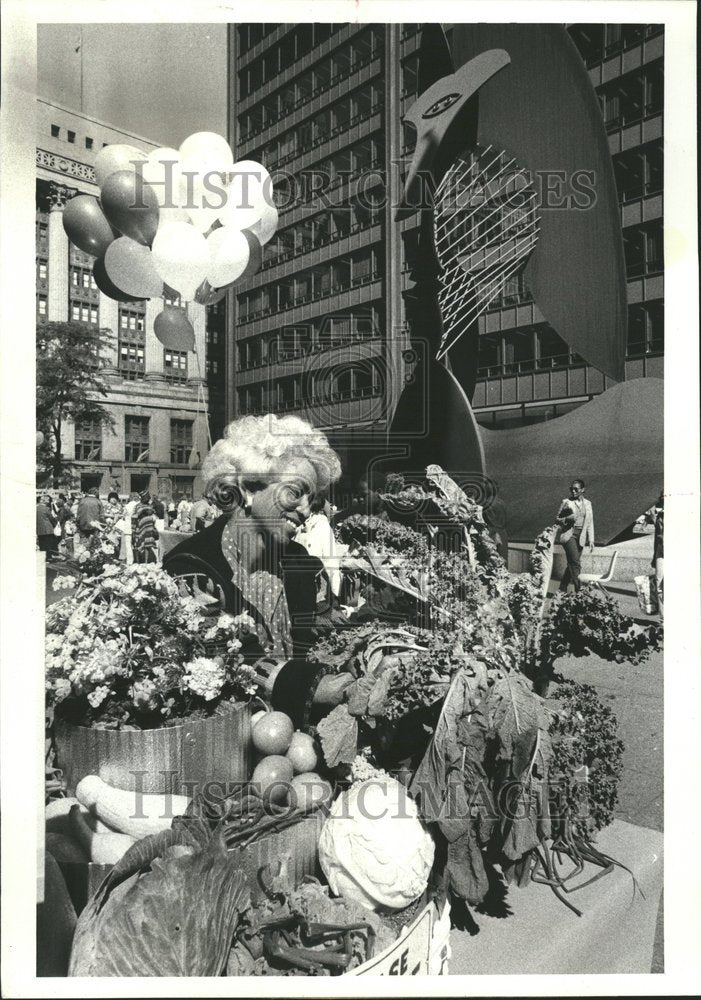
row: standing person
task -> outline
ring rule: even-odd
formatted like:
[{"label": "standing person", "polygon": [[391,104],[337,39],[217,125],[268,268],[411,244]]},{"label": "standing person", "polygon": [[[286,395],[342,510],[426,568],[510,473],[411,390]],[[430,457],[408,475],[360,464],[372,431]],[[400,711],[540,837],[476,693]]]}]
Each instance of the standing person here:
[{"label": "standing person", "polygon": [[167,524],[169,528],[173,523],[177,515],[177,511],[175,503],[172,498],[167,504],[166,515]]},{"label": "standing person", "polygon": [[62,537],[65,538],[66,534],[65,526],[68,521],[76,518],[72,510],[72,506],[64,495],[60,493],[59,497],[58,510],[58,520],[62,530]]},{"label": "standing person", "polygon": [[180,523],[180,530],[184,531],[189,530],[190,517],[192,505],[189,499],[183,494],[181,494],[177,508],[177,519]]},{"label": "standing person", "polygon": [[134,562],[141,563],[157,562],[157,555],[159,535],[156,526],[156,518],[148,490],[140,494],[139,503],[136,507],[132,519],[132,527],[131,540]]},{"label": "standing person", "polygon": [[104,510],[106,522],[110,525],[114,525],[123,517],[123,508],[118,494],[115,490],[108,492],[107,500],[107,504]]},{"label": "standing person", "polygon": [[133,491],[124,507],[122,519],[118,523],[118,527],[122,534],[122,541],[120,551],[120,559],[123,559],[127,565],[131,565],[134,561],[132,545],[132,520],[135,511],[139,503],[139,494]]},{"label": "standing person", "polygon": [[50,497],[46,494],[38,498],[36,508],[36,530],[37,542],[39,550],[46,553],[48,558],[57,551],[58,538],[54,533],[54,529],[58,521],[52,510]]},{"label": "standing person", "polygon": [[654,526],[654,541],[653,556],[651,564],[655,572],[660,619],[663,620],[664,597],[663,592],[664,562],[664,545],[663,541],[664,525],[664,496],[661,492],[653,510]]},{"label": "standing person", "polygon": [[152,498],[151,504],[153,508],[156,519],[159,532],[163,531],[165,527],[165,506],[161,497],[159,495]]},{"label": "standing person", "polygon": [[198,532],[209,526],[215,520],[216,514],[207,498],[202,495],[192,506],[190,514],[190,530],[193,532]]},{"label": "standing person", "polygon": [[80,539],[83,544],[87,543],[101,527],[105,520],[103,506],[99,498],[98,488],[93,486],[78,504],[77,519]]},{"label": "standing person", "polygon": [[565,550],[567,561],[567,567],[560,583],[560,591],[567,591],[569,583],[573,583],[575,592],[580,591],[581,553],[586,546],[592,553],[594,549],[594,530],[593,511],[591,502],[584,497],[585,485],[583,480],[575,479],[570,486],[570,497],[563,499],[558,512],[557,522],[561,527],[559,541]]}]

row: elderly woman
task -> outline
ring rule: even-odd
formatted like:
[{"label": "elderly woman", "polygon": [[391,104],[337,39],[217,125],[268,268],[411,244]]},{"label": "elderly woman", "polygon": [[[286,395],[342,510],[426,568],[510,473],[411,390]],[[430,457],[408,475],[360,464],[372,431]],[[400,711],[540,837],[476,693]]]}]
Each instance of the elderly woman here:
[{"label": "elderly woman", "polygon": [[296,416],[243,417],[228,426],[222,439],[216,442],[203,463],[205,494],[224,512],[210,526],[180,543],[166,555],[163,565],[170,574],[187,580],[193,589],[216,595],[227,611],[235,614],[246,610],[257,623],[265,641],[257,651],[263,680],[275,706],[283,708],[301,723],[318,688],[318,671],[302,658],[316,637],[314,629],[318,576],[324,565],[293,539],[310,514],[310,505],[318,492],[325,492],[341,475],[340,461],[324,435]]}]

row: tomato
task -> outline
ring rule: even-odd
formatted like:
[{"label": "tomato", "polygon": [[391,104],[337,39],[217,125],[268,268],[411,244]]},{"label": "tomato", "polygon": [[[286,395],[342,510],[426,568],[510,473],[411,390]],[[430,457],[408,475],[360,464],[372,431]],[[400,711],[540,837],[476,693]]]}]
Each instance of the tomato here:
[{"label": "tomato", "polygon": [[265,713],[252,729],[252,739],[254,747],[262,753],[267,754],[285,754],[291,743],[294,731],[294,726],[290,717],[282,712],[274,711]]},{"label": "tomato", "polygon": [[332,787],[329,782],[321,778],[319,774],[314,772],[306,772],[297,775],[293,778],[291,784],[289,801],[292,806],[309,812],[313,807],[323,803],[329,803],[332,797]]},{"label": "tomato", "polygon": [[271,755],[262,759],[255,768],[250,782],[256,789],[264,800],[275,802],[284,803],[288,796],[290,784],[293,778],[293,771],[291,762],[285,757],[280,755]]},{"label": "tomato", "polygon": [[313,738],[307,734],[301,731],[297,731],[293,734],[291,743],[286,754],[287,758],[291,761],[295,775],[307,772],[313,772],[318,763],[318,756],[315,747]]}]

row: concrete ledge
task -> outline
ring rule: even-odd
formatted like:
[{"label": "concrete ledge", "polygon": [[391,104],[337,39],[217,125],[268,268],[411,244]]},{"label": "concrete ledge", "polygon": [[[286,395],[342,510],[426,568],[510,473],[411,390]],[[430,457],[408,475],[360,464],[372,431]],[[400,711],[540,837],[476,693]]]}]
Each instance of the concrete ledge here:
[{"label": "concrete ledge", "polygon": [[[567,897],[583,913],[580,918],[558,900],[549,887],[531,883],[521,889],[512,886],[508,892],[505,911],[498,917],[473,913],[478,928],[473,932],[452,930],[450,939],[452,954],[449,964],[450,974],[463,975],[524,974],[580,974],[650,973],[651,969],[657,917],[663,882],[663,835],[659,832],[617,820],[597,838],[597,848],[631,869],[642,891],[633,892],[633,882],[629,873],[620,868]],[[587,865],[581,881],[601,870]]]},{"label": "concrete ledge", "polygon": [[[582,573],[606,573],[614,551],[619,552],[613,579],[616,582],[631,584],[635,576],[650,573],[653,548],[653,540],[649,535],[640,538],[610,546],[597,546],[592,554],[585,552],[582,556]],[[519,573],[528,571],[530,554],[533,546],[531,542],[509,542],[508,567],[511,572]],[[555,546],[552,579],[560,580],[566,568],[566,558],[563,547],[559,544]]]}]

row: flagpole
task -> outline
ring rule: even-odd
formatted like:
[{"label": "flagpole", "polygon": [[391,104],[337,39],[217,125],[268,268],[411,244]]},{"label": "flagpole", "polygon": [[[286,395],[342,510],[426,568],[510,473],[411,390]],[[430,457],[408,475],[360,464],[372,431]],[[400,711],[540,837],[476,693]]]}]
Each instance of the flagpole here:
[{"label": "flagpole", "polygon": [[84,102],[83,98],[84,90],[84,68],[83,45],[83,28],[82,24],[79,28],[80,63],[80,109],[82,114],[84,111]]}]

